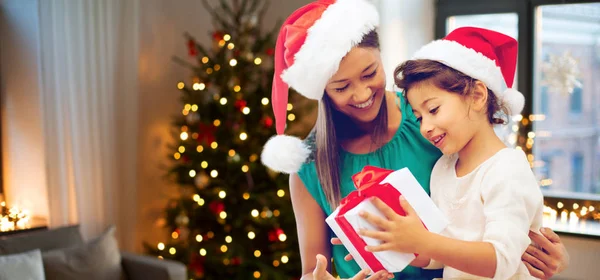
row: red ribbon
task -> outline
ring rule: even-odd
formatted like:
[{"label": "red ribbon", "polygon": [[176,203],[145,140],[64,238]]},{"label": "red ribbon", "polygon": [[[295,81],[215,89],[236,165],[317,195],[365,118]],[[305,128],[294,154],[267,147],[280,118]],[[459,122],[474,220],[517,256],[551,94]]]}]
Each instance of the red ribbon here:
[{"label": "red ribbon", "polygon": [[373,197],[377,197],[400,215],[405,216],[405,212],[400,204],[399,198],[401,194],[398,190],[388,183],[384,184],[380,184],[387,176],[393,172],[393,171],[371,166],[365,166],[362,171],[352,176],[352,178],[357,190],[352,192],[341,201],[340,209],[335,219],[341,229],[349,240],[354,244],[356,249],[360,255],[365,261],[373,272],[385,270],[384,266],[377,259],[373,253],[365,251],[366,242],[362,239],[343,215],[365,200]]}]

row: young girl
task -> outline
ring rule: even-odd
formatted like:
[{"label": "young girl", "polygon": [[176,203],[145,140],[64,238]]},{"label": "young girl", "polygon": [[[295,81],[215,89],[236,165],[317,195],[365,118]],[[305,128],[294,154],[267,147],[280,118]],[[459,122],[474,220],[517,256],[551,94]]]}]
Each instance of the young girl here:
[{"label": "young girl", "polygon": [[[432,42],[419,50],[413,59],[404,63],[396,69],[396,83],[404,92],[420,125],[420,133],[444,154],[434,166],[431,176],[431,198],[450,220],[448,228],[440,235],[428,232],[407,202],[400,199],[408,214],[405,218],[396,214],[379,200],[374,202],[387,215],[387,220],[363,213],[365,218],[383,230],[379,232],[364,231],[360,234],[382,240],[382,245],[366,248],[371,251],[395,250],[403,252],[420,254],[420,258],[430,258],[444,265],[444,279],[469,279],[486,277],[497,279],[532,279],[525,264],[521,263],[521,257],[531,242],[528,234],[529,230],[538,231],[542,221],[543,197],[525,154],[520,150],[507,148],[494,132],[493,125],[505,122],[502,116],[519,113],[523,107],[524,100],[522,94],[512,88],[517,58],[517,42],[512,38],[494,31],[470,27],[455,29],[444,39]],[[509,89],[503,91],[504,82]],[[424,265],[431,263],[425,260]]]}]

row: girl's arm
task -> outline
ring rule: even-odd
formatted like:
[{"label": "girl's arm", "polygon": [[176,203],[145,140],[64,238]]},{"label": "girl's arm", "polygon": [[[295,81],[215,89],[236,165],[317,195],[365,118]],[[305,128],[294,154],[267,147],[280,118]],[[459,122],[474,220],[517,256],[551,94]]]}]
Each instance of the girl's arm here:
[{"label": "girl's arm", "polygon": [[422,254],[438,261],[446,265],[465,272],[476,275],[490,278],[494,277],[496,270],[496,257],[495,250],[492,244],[487,242],[475,242],[456,240],[426,231],[422,237],[423,241],[417,241],[424,245],[415,253]]},{"label": "girl's arm", "polygon": [[303,280],[314,279],[312,274],[317,264],[316,256],[319,254],[324,255],[327,261],[331,259],[331,255],[329,243],[329,238],[325,222],[325,215],[318,204],[308,191],[302,181],[297,174],[291,174],[289,178],[290,188],[290,194],[297,227],[299,247],[301,257]]}]

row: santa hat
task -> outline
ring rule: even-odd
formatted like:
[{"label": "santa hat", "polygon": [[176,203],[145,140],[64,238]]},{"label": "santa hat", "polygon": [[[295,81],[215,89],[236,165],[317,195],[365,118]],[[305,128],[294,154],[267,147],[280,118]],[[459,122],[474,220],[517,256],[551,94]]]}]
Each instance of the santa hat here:
[{"label": "santa hat", "polygon": [[507,107],[512,115],[517,115],[521,113],[525,102],[523,94],[512,88],[515,74],[518,51],[518,44],[515,39],[504,34],[485,29],[472,27],[463,27],[454,30],[444,38],[430,43],[424,46],[416,52],[412,59],[427,59],[437,61],[444,64],[484,83],[498,98],[499,103]]},{"label": "santa hat", "polygon": [[327,82],[337,71],[342,58],[355,46],[362,41],[363,37],[379,25],[379,16],[375,7],[368,0],[320,0],[311,3],[297,10],[288,17],[281,27],[277,40],[275,54],[275,71],[272,90],[272,104],[275,118],[277,135],[273,137],[266,143],[261,156],[262,163],[273,170],[286,173],[296,173],[311,152],[301,139],[295,137],[284,135],[286,124],[288,97],[288,90],[290,86],[303,96],[315,100],[320,100],[324,93]]}]

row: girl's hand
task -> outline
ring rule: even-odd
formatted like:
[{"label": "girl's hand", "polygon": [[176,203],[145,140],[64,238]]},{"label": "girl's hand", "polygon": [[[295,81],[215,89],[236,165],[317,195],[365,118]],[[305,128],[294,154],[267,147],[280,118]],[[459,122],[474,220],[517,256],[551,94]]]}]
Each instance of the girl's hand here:
[{"label": "girl's hand", "polygon": [[541,231],[542,235],[530,231],[529,235],[532,241],[542,248],[540,249],[530,244],[526,251],[522,256],[522,259],[532,276],[542,279],[548,279],[564,270],[568,266],[570,258],[563,243],[561,242],[560,237],[549,228],[542,228]]},{"label": "girl's hand", "polygon": [[358,234],[368,237],[380,240],[384,243],[376,246],[367,246],[366,251],[375,252],[390,250],[406,253],[417,253],[428,232],[425,228],[415,211],[406,200],[403,196],[400,196],[400,203],[407,216],[402,216],[398,214],[386,204],[377,198],[373,198],[372,202],[383,214],[386,218],[384,219],[366,212],[359,213],[363,218],[373,225],[381,229],[382,231],[360,230]]},{"label": "girl's hand", "polygon": [[[322,255],[318,254],[317,257],[317,263],[315,268],[312,274],[314,280],[335,280],[338,278],[333,277],[327,270],[327,262],[326,258]],[[364,269],[348,280],[362,280],[364,279],[375,280],[392,279],[394,276],[382,270],[368,277],[369,271],[370,270]]]}]

